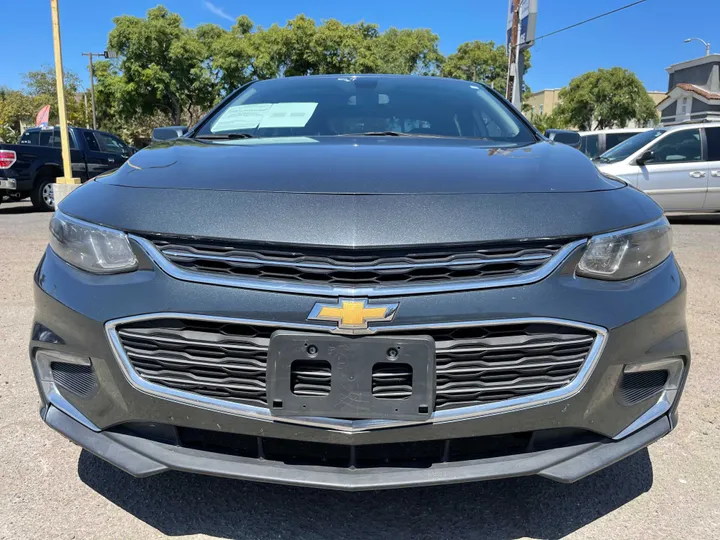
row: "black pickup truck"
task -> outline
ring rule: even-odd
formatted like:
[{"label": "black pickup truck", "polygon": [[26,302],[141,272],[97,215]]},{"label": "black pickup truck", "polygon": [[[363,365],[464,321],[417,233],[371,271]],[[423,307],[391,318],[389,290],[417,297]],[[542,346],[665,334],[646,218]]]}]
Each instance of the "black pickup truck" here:
[{"label": "black pickup truck", "polygon": [[[5,196],[20,199],[30,196],[33,205],[40,210],[53,210],[53,205],[51,184],[62,174],[61,140],[59,127],[54,129],[32,128],[25,131],[18,144],[8,144],[0,143],[0,202]],[[106,132],[75,127],[68,128],[71,151],[72,175],[84,182],[102,173],[116,168],[126,161],[135,149],[129,146],[118,137]]]}]

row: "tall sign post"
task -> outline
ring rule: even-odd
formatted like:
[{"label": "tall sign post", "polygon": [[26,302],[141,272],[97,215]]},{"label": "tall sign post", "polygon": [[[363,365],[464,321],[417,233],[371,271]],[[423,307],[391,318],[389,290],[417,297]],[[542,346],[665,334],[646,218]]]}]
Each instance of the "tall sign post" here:
[{"label": "tall sign post", "polygon": [[519,111],[522,106],[522,95],[524,64],[523,51],[529,48],[534,44],[537,15],[537,0],[508,0],[508,15],[506,31],[506,46],[508,53],[508,76],[506,90],[506,96]]},{"label": "tall sign post", "polygon": [[53,184],[53,192],[54,202],[56,206],[62,198],[74,189],[75,185],[80,184],[79,178],[72,178],[72,166],[71,161],[68,129],[65,104],[64,83],[64,76],[62,58],[58,0],[51,0],[51,7],[55,68],[58,103],[58,111],[60,127],[61,146],[61,150],[63,165],[63,176],[56,179],[56,184]]}]

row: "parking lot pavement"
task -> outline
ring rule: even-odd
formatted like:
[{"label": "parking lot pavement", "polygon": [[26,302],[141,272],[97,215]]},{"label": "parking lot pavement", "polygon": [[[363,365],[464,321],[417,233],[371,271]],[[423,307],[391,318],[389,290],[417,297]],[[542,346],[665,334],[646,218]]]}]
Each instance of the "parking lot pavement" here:
[{"label": "parking lot pavement", "polygon": [[143,479],[135,479],[81,450],[43,425],[38,414],[38,400],[27,356],[27,344],[32,316],[32,273],[46,245],[48,214],[34,213],[26,202],[0,205],[0,538],[156,538],[162,535],[257,539],[472,538],[595,538],[599,539],[720,538],[720,366],[717,359],[720,342],[720,214],[673,218],[676,253],[689,281],[688,315],[694,363],[680,409],[680,425],[671,435],[623,462],[570,486],[534,477],[454,486],[354,494],[267,485],[174,473]]}]

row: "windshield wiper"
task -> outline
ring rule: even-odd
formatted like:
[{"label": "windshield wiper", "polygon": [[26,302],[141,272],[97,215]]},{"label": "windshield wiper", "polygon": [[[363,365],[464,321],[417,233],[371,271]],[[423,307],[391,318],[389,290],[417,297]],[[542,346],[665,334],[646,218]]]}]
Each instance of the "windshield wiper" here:
[{"label": "windshield wiper", "polygon": [[394,131],[369,131],[367,132],[354,133],[342,134],[345,136],[413,136],[413,134]]},{"label": "windshield wiper", "polygon": [[225,134],[206,134],[195,137],[197,139],[222,140],[238,139],[242,139],[253,138],[254,136],[248,133],[229,133]]}]

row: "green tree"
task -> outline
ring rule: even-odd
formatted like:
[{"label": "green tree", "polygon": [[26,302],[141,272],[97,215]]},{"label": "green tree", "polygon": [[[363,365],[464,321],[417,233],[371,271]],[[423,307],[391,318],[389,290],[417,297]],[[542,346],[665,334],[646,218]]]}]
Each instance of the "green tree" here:
[{"label": "green tree", "polygon": [[[30,97],[35,114],[31,115],[33,122],[35,115],[42,106],[51,105],[49,124],[53,125],[59,123],[57,90],[54,66],[44,65],[40,69],[23,74],[22,79],[26,96]],[[83,92],[79,91],[82,86],[79,76],[74,72],[65,70],[64,79],[67,121],[72,125],[83,125],[88,117],[85,107]]]},{"label": "green tree", "polygon": [[123,102],[116,107],[126,118],[142,115],[152,115],[159,109],[168,114],[173,123],[181,123],[183,116],[193,116],[193,107],[208,108],[215,102],[219,91],[217,76],[209,67],[208,40],[199,37],[209,38],[211,28],[205,25],[200,32],[183,27],[181,16],[170,12],[162,5],[148,10],[146,19],[124,15],[113,19],[115,26],[108,36],[108,47],[118,52],[122,58],[114,68],[102,67],[98,75],[98,84],[111,86],[111,94]]},{"label": "green tree", "polygon": [[22,131],[24,124],[28,123],[32,117],[37,111],[34,107],[34,101],[31,97],[20,91],[2,87],[0,90],[0,140],[7,142],[15,142],[18,138]]},{"label": "green tree", "polygon": [[[25,73],[22,77],[24,86],[23,90],[13,90],[6,88],[0,88],[0,138],[6,141],[16,141],[26,127],[34,125],[36,115],[41,108],[46,105],[51,105],[49,120],[50,125],[58,123],[58,111],[55,72],[52,66],[42,66],[41,69]],[[79,90],[80,80],[77,74],[67,71],[65,77],[66,111],[69,124],[79,125],[83,124],[86,117],[83,95]]]},{"label": "green tree", "polygon": [[552,114],[538,113],[531,113],[528,118],[533,125],[541,132],[543,133],[548,129],[564,129],[568,127],[563,117],[557,114],[555,110]]},{"label": "green tree", "polygon": [[[442,76],[472,81],[483,82],[504,95],[507,83],[508,56],[504,45],[497,45],[492,41],[472,41],[461,44],[455,53],[450,54],[442,66]],[[529,50],[524,50],[524,59],[525,73],[531,68],[531,56]]]},{"label": "green tree", "polygon": [[435,75],[440,74],[440,69],[445,59],[438,49],[439,37],[428,29],[397,29],[392,27],[378,35],[374,43],[376,54],[380,61],[378,68],[380,72],[399,74]]},{"label": "green tree", "polygon": [[616,127],[626,127],[632,119],[641,124],[657,120],[657,115],[654,104],[642,83],[633,72],[619,67],[615,67],[586,73],[571,80],[569,85],[559,93],[560,103],[556,109],[557,113],[567,125],[571,125],[583,130],[598,130]]}]

